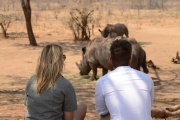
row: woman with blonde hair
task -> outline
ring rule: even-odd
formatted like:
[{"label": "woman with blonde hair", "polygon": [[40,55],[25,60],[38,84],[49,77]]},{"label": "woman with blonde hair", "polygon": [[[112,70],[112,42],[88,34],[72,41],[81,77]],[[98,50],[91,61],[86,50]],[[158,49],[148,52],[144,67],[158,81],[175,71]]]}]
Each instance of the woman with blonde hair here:
[{"label": "woman with blonde hair", "polygon": [[86,103],[82,101],[77,103],[76,99],[76,95],[74,89],[74,88],[70,82],[62,76],[62,73],[64,65],[65,55],[63,55],[63,51],[62,47],[56,44],[51,44],[46,46],[45,46],[42,51],[39,59],[36,71],[36,74],[32,76],[31,77],[27,83],[25,93],[25,103],[26,107],[25,120],[84,120],[87,108]]}]

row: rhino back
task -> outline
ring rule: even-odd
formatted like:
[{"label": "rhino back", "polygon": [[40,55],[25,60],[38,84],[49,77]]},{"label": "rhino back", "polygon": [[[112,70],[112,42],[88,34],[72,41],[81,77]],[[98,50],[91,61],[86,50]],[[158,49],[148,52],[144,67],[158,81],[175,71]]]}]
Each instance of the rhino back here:
[{"label": "rhino back", "polygon": [[110,46],[113,40],[108,38],[98,37],[95,38],[88,44],[86,49],[87,49],[86,55],[85,53],[88,62],[92,63],[98,67],[103,67],[107,69],[112,69],[112,67],[109,62],[110,52]]},{"label": "rhino back", "polygon": [[115,26],[114,24],[115,28],[113,32],[116,32],[118,36],[120,36],[124,34],[126,30],[126,26],[123,24],[115,24]]},{"label": "rhino back", "polygon": [[98,62],[95,56],[95,52],[98,47],[101,43],[103,39],[102,37],[97,37],[95,38],[91,41],[89,43],[86,47],[86,51],[85,56],[88,62],[95,64],[98,64]]},{"label": "rhino back", "polygon": [[[114,41],[118,38],[111,38],[95,37],[87,46],[87,50],[85,54],[87,61],[94,64],[95,66],[99,67],[103,67],[107,69],[112,70],[113,68],[109,61],[110,55],[110,47],[113,41]],[[141,65],[144,53],[144,51],[137,41],[133,38],[121,38],[127,40],[131,43],[132,47],[132,58],[131,67],[135,69],[139,69]]]},{"label": "rhino back", "polygon": [[108,38],[104,38],[100,45],[98,47],[95,52],[95,56],[97,60],[98,60],[100,65],[107,69],[112,70],[113,68],[114,67],[110,64],[109,60],[110,56],[110,49],[111,43],[116,39]]},{"label": "rhino back", "polygon": [[131,38],[127,38],[127,40],[131,43],[132,47],[132,55],[131,60],[132,58],[131,62],[132,60],[131,65],[131,67],[137,69],[139,69],[141,65],[143,56],[144,55],[144,51],[137,41],[135,40],[137,39]]}]

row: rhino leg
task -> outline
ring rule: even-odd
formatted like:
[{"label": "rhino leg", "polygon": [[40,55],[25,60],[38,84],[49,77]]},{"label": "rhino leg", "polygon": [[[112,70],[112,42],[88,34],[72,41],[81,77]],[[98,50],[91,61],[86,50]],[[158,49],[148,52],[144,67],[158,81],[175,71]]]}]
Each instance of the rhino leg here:
[{"label": "rhino leg", "polygon": [[102,75],[103,75],[107,74],[108,70],[109,69],[102,68]]},{"label": "rhino leg", "polygon": [[138,70],[140,70],[140,66],[141,66],[139,59],[135,56],[137,55],[132,54],[131,61],[131,65],[130,66],[135,69]]},{"label": "rhino leg", "polygon": [[126,37],[128,38],[129,37],[128,33],[125,33]]},{"label": "rhino leg", "polygon": [[97,80],[97,67],[91,63],[89,64],[93,73],[90,79],[91,80]]},{"label": "rhino leg", "polygon": [[88,79],[92,81],[97,80],[97,77],[96,79],[93,75]]},{"label": "rhino leg", "polygon": [[127,26],[125,29],[125,34],[128,39],[129,36],[129,32]]},{"label": "rhino leg", "polygon": [[147,67],[146,62],[144,62],[143,61],[142,66],[144,73],[147,73],[148,75],[149,71]]},{"label": "rhino leg", "polygon": [[144,58],[142,62],[142,65],[141,65],[145,74],[146,72],[148,75],[149,71],[147,67],[146,60],[146,54],[145,52]]}]

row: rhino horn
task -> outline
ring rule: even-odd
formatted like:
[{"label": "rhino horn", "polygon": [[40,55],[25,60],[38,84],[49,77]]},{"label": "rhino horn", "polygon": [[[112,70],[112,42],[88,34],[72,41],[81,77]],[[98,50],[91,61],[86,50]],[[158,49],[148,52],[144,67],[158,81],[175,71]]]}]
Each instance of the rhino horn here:
[{"label": "rhino horn", "polygon": [[76,61],[76,66],[77,66],[79,70],[81,70],[80,63],[79,65]]}]

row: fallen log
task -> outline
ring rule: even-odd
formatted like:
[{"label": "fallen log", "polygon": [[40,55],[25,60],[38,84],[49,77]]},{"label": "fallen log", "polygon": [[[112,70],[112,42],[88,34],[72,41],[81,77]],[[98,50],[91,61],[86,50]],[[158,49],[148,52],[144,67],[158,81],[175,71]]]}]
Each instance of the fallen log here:
[{"label": "fallen log", "polygon": [[164,118],[165,119],[169,117],[176,116],[180,115],[180,105],[177,105],[173,106],[165,108],[155,108],[153,107],[151,111],[151,116],[154,118],[162,118],[160,119]]},{"label": "fallen log", "polygon": [[156,66],[152,60],[148,60],[150,61],[146,61],[147,67],[150,68],[155,69],[153,70],[157,69],[161,69],[160,68]]},{"label": "fallen log", "polygon": [[176,57],[173,57],[171,61],[174,63],[179,64],[180,64],[180,59],[179,52],[177,50]]},{"label": "fallen log", "polygon": [[[180,105],[174,105],[176,106],[172,106],[164,108],[158,108],[152,107],[151,112],[151,116],[152,118],[156,118],[165,119],[166,120],[166,118],[174,116],[180,116]],[[110,120],[110,115],[108,112],[108,114],[101,116],[100,115],[98,120]]]}]

